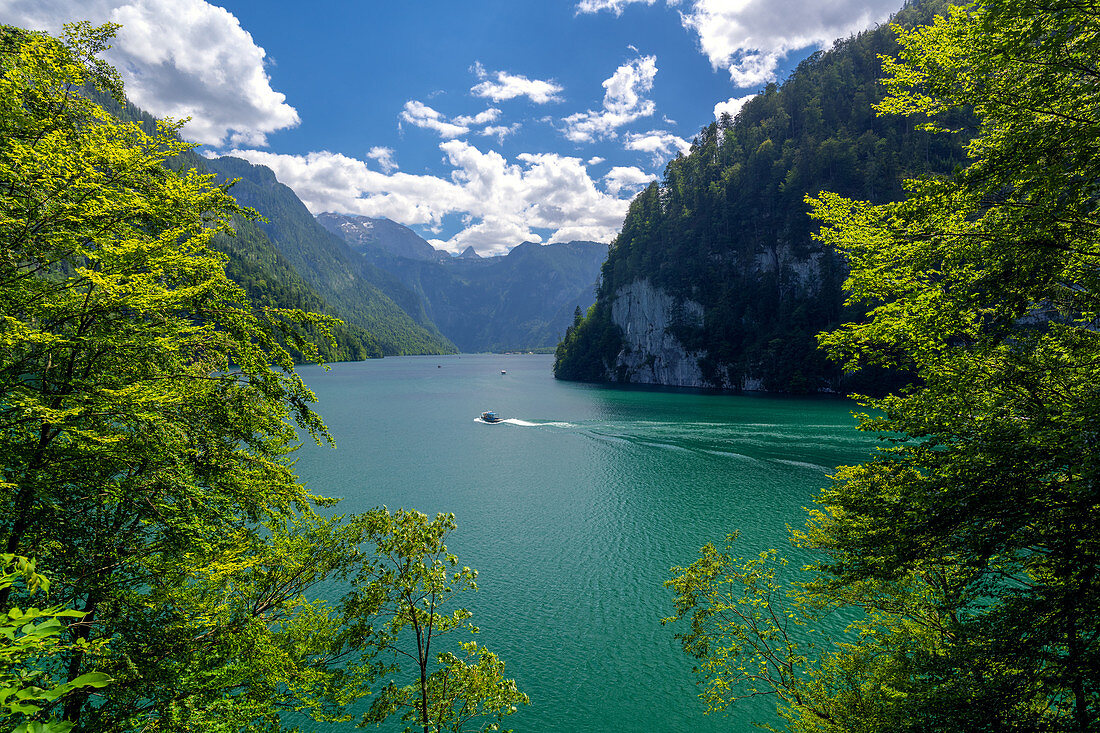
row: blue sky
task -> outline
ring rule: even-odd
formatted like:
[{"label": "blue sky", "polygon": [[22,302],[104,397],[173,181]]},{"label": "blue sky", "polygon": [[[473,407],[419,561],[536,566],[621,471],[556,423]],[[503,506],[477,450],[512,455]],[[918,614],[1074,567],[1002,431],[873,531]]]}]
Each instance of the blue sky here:
[{"label": "blue sky", "polygon": [[115,21],[123,26],[108,57],[122,71],[130,99],[157,116],[190,117],[185,133],[209,154],[231,153],[268,166],[316,213],[330,211],[387,217],[412,227],[441,248],[457,252],[471,245],[481,254],[500,254],[523,241],[609,240],[617,233],[630,198],[724,108],[732,111],[769,81],[780,80],[809,52],[885,19],[901,5],[894,0],[544,0],[540,2],[485,0],[402,2],[353,1],[303,3],[273,0],[0,0],[0,22],[56,32],[69,20]]}]

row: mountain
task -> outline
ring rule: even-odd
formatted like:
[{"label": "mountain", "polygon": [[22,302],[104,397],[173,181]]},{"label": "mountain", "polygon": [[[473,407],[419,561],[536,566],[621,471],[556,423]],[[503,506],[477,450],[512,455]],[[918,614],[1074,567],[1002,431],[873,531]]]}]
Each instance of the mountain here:
[{"label": "mountain", "polygon": [[439,251],[409,228],[385,218],[352,217],[327,212],[318,215],[315,220],[327,230],[338,235],[354,250],[361,253],[370,248],[380,249],[395,256],[418,260],[438,261],[450,257],[444,252]]},{"label": "mountain", "polygon": [[[807,57],[781,87],[773,85],[744,105],[735,120],[726,115],[700,132],[689,153],[668,163],[662,183],[654,182],[634,199],[604,266],[595,308],[572,326],[556,352],[555,375],[562,379],[793,392],[874,388],[869,380],[887,375],[858,374],[867,386],[852,382],[816,348],[815,334],[860,317],[862,312],[845,306],[841,287],[847,272],[843,259],[811,238],[816,228],[803,197],[825,190],[877,202],[903,198],[902,179],[947,171],[964,161],[964,133],[932,135],[908,118],[877,116],[872,105],[883,98],[880,55],[897,53],[895,33],[888,25],[836,43],[832,50]],[[928,0],[903,8],[894,21],[905,26],[926,23],[946,6],[941,0]],[[971,115],[960,110],[951,128],[967,130]]]},{"label": "mountain", "polygon": [[[279,252],[256,223],[240,220],[235,223],[236,237],[216,237],[213,246],[230,256],[226,266],[226,274],[245,290],[250,302],[255,307],[289,308],[330,315],[337,315],[332,307],[308,284]],[[337,324],[332,328],[335,345],[330,345],[312,328],[309,333],[326,362],[355,361],[383,356],[383,347],[369,331],[357,325],[344,322]]]},{"label": "mountain", "polygon": [[343,239],[332,234],[319,224],[289,187],[279,183],[270,169],[232,156],[205,160],[206,166],[223,180],[239,179],[230,191],[242,205],[254,208],[269,220],[259,225],[278,251],[328,303],[333,314],[371,334],[385,355],[444,353],[453,353],[456,349],[425,316],[419,321],[401,306],[399,299],[415,309],[419,304],[419,299],[399,282],[373,266],[349,247]]},{"label": "mountain", "polygon": [[[267,307],[297,309],[330,315],[338,315],[330,304],[310,285],[278,250],[256,222],[239,219],[234,223],[237,236],[230,237],[219,235],[213,239],[212,246],[229,256],[226,266],[227,275],[244,289],[252,305],[259,308]],[[377,339],[367,330],[355,324],[344,322],[331,327],[335,344],[331,344],[314,329],[307,329],[326,361],[350,361],[381,357],[384,349]],[[139,124],[149,134],[156,134],[156,121],[152,116],[129,102],[121,104],[108,94],[92,88],[83,91],[98,104],[117,118]],[[204,173],[209,171],[206,160],[191,150],[166,161],[165,165],[176,170],[193,168]],[[288,346],[297,359],[303,356]]]},{"label": "mountain", "polygon": [[[323,213],[317,220],[332,233],[344,236],[365,261],[388,273],[418,296],[424,312],[445,336],[466,352],[521,350],[553,347],[573,318],[576,308],[587,309],[594,301],[600,266],[607,254],[607,245],[590,242],[574,242],[543,245],[529,242],[517,245],[506,256],[482,258],[471,248],[458,257],[410,257],[397,255],[390,237],[407,241],[412,231],[388,220]],[[408,251],[425,252],[424,248],[405,245]]]}]

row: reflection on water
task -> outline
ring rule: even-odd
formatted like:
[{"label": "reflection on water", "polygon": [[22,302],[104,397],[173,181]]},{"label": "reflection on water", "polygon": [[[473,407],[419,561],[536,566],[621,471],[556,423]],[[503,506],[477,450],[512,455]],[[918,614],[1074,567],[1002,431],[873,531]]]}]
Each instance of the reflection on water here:
[{"label": "reflection on water", "polygon": [[[360,511],[379,505],[455,513],[459,528],[450,545],[463,563],[479,569],[480,592],[469,602],[485,644],[499,652],[533,705],[510,719],[509,726],[526,733],[601,731],[736,731],[748,729],[748,717],[767,716],[767,701],[725,719],[703,716],[687,661],[661,618],[671,613],[671,595],[662,585],[671,566],[691,563],[702,545],[740,529],[746,554],[785,545],[786,526],[801,524],[803,511],[836,465],[859,461],[872,447],[868,437],[854,432],[850,403],[829,399],[793,399],[609,389],[554,381],[548,356],[466,356],[459,357],[399,358],[302,370],[339,447],[303,449],[298,469],[314,492],[343,498],[339,511]],[[489,406],[506,419],[497,424],[483,424],[478,417]]]}]

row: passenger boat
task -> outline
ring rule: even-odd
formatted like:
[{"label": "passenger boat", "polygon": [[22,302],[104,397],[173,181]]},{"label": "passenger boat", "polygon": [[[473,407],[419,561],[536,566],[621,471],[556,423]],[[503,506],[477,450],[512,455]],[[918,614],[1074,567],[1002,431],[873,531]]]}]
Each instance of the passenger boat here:
[{"label": "passenger boat", "polygon": [[491,411],[486,411],[481,414],[480,418],[483,422],[490,423],[497,423],[502,421],[502,418],[498,417],[495,412]]}]

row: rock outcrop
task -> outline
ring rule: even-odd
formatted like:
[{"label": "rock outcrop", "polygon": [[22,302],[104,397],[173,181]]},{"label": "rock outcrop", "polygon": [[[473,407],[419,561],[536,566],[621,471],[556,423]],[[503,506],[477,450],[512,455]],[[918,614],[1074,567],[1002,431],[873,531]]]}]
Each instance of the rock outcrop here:
[{"label": "rock outcrop", "polygon": [[650,284],[648,280],[638,280],[618,289],[611,307],[612,321],[621,329],[623,346],[610,370],[609,379],[622,382],[689,387],[707,387],[698,362],[703,353],[687,350],[673,332],[674,323],[693,327],[702,327],[703,309],[701,304],[690,301],[681,301]]},{"label": "rock outcrop", "polygon": [[691,349],[684,345],[676,335],[678,331],[701,329],[704,323],[704,306],[698,302],[679,299],[654,286],[647,280],[639,280],[619,289],[611,306],[611,321],[622,333],[622,347],[612,364],[608,365],[606,380],[614,382],[695,388],[756,391],[765,389],[761,378],[744,375],[731,380],[731,370],[719,369],[716,377],[709,377],[704,373],[700,361],[708,358],[708,351]]}]

